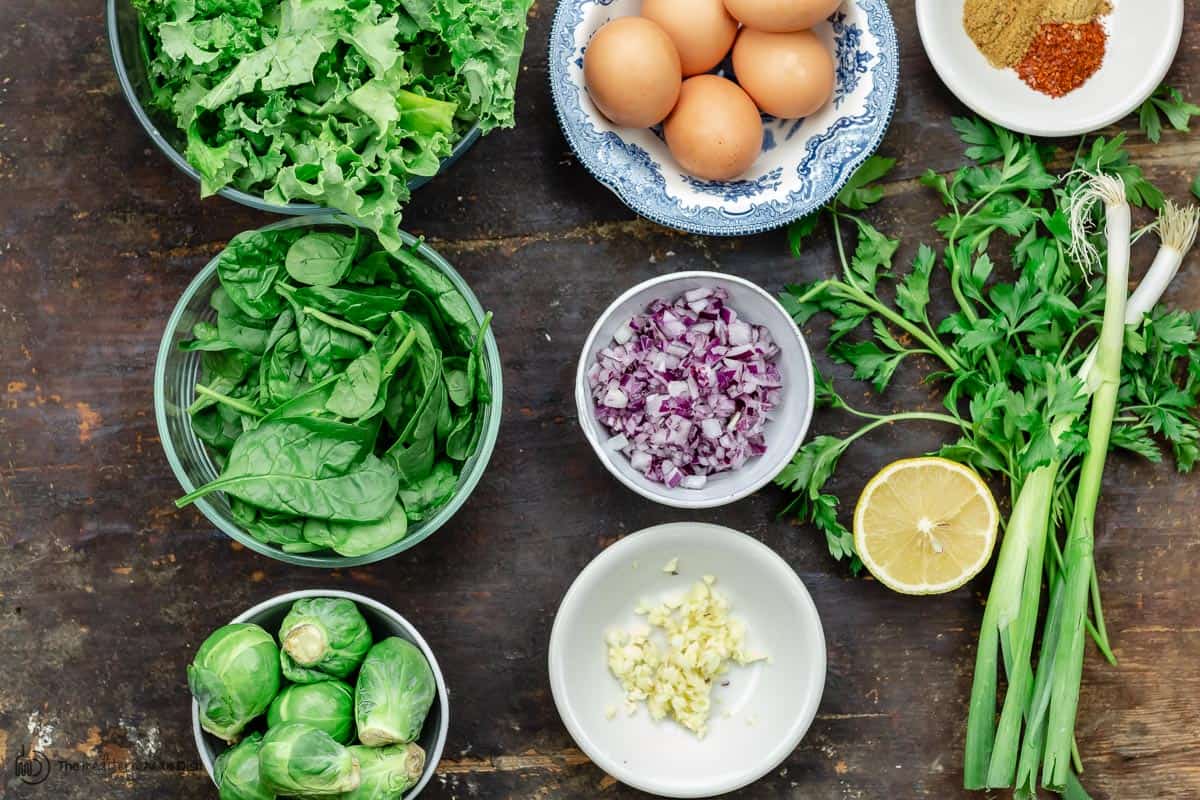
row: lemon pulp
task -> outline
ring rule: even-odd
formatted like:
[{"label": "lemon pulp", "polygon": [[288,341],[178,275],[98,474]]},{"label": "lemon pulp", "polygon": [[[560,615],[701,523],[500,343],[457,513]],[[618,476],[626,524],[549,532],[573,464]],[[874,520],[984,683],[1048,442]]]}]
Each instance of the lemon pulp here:
[{"label": "lemon pulp", "polygon": [[896,461],[884,468],[864,488],[854,514],[854,542],[861,560],[875,578],[895,591],[907,594],[937,594],[956,590],[981,571],[990,558],[996,542],[999,516],[995,500],[983,479],[970,468],[944,458],[928,457]]}]

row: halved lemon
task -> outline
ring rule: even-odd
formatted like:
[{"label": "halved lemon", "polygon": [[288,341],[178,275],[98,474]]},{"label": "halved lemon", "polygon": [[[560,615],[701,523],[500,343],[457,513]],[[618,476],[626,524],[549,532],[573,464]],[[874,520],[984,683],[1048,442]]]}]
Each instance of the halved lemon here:
[{"label": "halved lemon", "polygon": [[943,458],[925,457],[896,461],[881,470],[864,488],[854,514],[854,539],[860,559],[875,578],[896,592],[915,595],[940,594],[959,588],[980,572],[989,560],[996,543],[999,515],[995,500],[983,479],[970,468]]}]

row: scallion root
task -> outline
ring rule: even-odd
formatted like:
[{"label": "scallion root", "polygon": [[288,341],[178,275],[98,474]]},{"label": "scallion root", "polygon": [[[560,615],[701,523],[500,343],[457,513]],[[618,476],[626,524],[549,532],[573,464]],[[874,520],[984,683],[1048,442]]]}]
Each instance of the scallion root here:
[{"label": "scallion root", "polygon": [[[1152,264],[1128,300],[1125,322],[1127,326],[1139,326],[1147,315],[1160,301],[1167,288],[1182,266],[1184,258],[1195,243],[1200,222],[1200,209],[1193,205],[1179,206],[1167,199],[1158,220],[1146,230],[1155,230],[1161,239],[1161,246]],[[1079,373],[1085,384],[1094,367],[1097,352],[1094,347],[1089,353]]]},{"label": "scallion root", "polygon": [[1188,251],[1195,243],[1200,222],[1200,210],[1191,205],[1181,207],[1167,200],[1155,226],[1161,241],[1161,247],[1153,263],[1131,296],[1127,308],[1126,325],[1140,325],[1144,318],[1160,300],[1167,288],[1178,272]]},{"label": "scallion root", "polygon": [[1124,181],[1118,176],[1075,171],[1066,177],[1083,177],[1084,181],[1070,199],[1069,212],[1071,239],[1070,252],[1071,258],[1086,271],[1094,269],[1100,263],[1100,252],[1091,239],[1097,231],[1093,212],[1097,203],[1103,203],[1107,206],[1117,206],[1127,202]]},{"label": "scallion root", "polygon": [[1200,209],[1193,205],[1179,206],[1166,199],[1159,221],[1159,232],[1163,245],[1174,249],[1182,254],[1186,254],[1195,243],[1200,225]]}]

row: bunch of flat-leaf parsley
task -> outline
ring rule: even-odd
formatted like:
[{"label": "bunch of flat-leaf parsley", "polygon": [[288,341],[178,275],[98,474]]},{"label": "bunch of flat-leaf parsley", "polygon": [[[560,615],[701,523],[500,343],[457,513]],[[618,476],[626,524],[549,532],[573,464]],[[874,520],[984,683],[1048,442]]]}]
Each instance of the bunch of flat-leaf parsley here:
[{"label": "bunch of flat-leaf parsley", "polygon": [[[1062,612],[1061,590],[1072,562],[1058,535],[1058,525],[1071,518],[1090,438],[1158,462],[1169,449],[1179,470],[1191,470],[1200,454],[1196,412],[1200,399],[1200,315],[1162,308],[1156,304],[1195,238],[1197,212],[1173,206],[1144,176],[1124,149],[1124,136],[1083,140],[1061,179],[1046,171],[1047,147],[980,121],[957,119],[955,123],[973,163],[947,176],[928,172],[921,178],[947,208],[934,226],[942,238],[937,249],[921,244],[907,270],[897,273],[893,260],[900,245],[858,214],[884,198],[878,182],[893,166],[891,159],[871,158],[823,213],[795,224],[789,232],[794,253],[824,220],[831,228],[841,268],[838,275],[787,289],[780,298],[800,325],[821,313],[830,317],[828,355],[882,394],[906,360],[931,359],[939,368],[925,379],[943,390],[945,412],[905,411],[879,415],[853,408],[824,377],[817,382],[817,401],[859,419],[850,434],[816,436],[801,449],[776,481],[795,495],[787,510],[824,532],[831,555],[859,571],[853,536],[839,518],[839,499],[824,488],[852,443],[883,426],[914,420],[945,423],[951,434],[939,453],[1007,483],[1014,506],[1037,509],[1031,524],[1015,512],[1005,539],[1020,536],[1021,546],[1010,547],[1012,570],[998,567],[981,638],[964,773],[967,788],[1014,786],[1022,798],[1036,793],[1039,763],[1047,759],[1042,783],[1075,798],[1087,795],[1058,755],[1069,751],[1078,686],[1047,657],[1071,612]],[[1104,237],[1091,223],[1092,209],[1077,202],[1097,182],[1121,192],[1119,203],[1160,211],[1159,221],[1134,233],[1134,238],[1155,230],[1163,241],[1159,257],[1129,301],[1122,345],[1119,319],[1106,368],[1120,367],[1112,425],[1100,436],[1088,436],[1089,375],[1107,304],[1105,281],[1090,279],[1091,260],[1078,255],[1105,253]],[[1105,656],[1112,660],[1094,573],[1078,572],[1091,586],[1091,612],[1079,616]],[[1052,596],[1035,683],[1032,662],[1043,570]],[[1002,655],[1012,697],[996,730],[997,655]],[[952,311],[935,319],[929,298],[935,282],[953,297]],[[1045,723],[1050,705],[1063,709],[1063,730]],[[1045,559],[1027,557],[1023,547],[1052,554]],[[1096,458],[1085,481],[1097,488]],[[992,260],[1002,239],[1009,252]],[[1123,309],[1128,286],[1116,287]],[[1020,688],[1012,692],[1013,674],[1020,674]]]}]

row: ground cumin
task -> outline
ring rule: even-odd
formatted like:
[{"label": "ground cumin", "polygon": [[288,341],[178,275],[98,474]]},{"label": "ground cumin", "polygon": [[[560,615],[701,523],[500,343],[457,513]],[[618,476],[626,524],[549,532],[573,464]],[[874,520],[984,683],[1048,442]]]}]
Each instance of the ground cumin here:
[{"label": "ground cumin", "polygon": [[963,25],[968,35],[993,66],[1000,68],[1014,67],[1024,58],[1043,23],[1063,23],[1082,24],[1092,21],[1111,10],[1109,0],[966,0],[963,13]]},{"label": "ground cumin", "polygon": [[1042,22],[1081,24],[1091,22],[1111,11],[1111,0],[1049,0],[1046,11],[1042,17]]},{"label": "ground cumin", "polygon": [[1045,4],[1044,0],[966,0],[964,5],[963,22],[965,30],[981,52],[994,67],[1003,68],[1014,66],[1024,55],[1036,34]]}]

